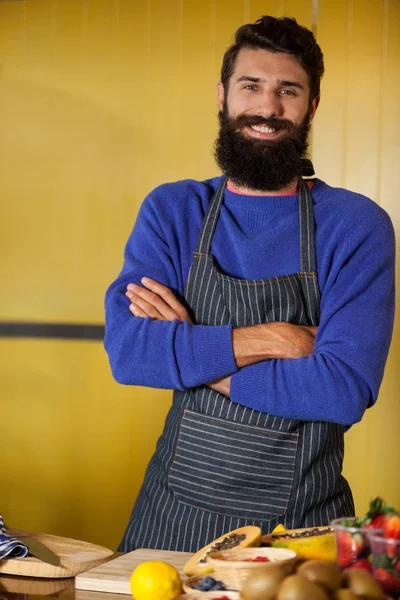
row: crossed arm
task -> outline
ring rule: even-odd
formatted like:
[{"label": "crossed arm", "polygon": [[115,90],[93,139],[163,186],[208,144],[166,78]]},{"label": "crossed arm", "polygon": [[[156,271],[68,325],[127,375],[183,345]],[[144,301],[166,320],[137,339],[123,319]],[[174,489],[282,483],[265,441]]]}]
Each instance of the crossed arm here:
[{"label": "crossed arm", "polygon": [[[352,195],[348,209],[342,211],[343,200],[327,202],[327,208],[335,213],[335,228],[332,234],[320,220],[319,233],[319,282],[321,290],[321,320],[317,330],[287,323],[270,323],[235,329],[229,325],[211,326],[190,323],[190,316],[180,302],[192,255],[182,249],[188,242],[188,231],[179,242],[181,220],[172,199],[163,188],[142,205],[134,230],[126,245],[122,271],[107,290],[105,302],[106,317],[105,344],[114,378],[121,384],[183,390],[202,385],[216,386],[234,402],[261,412],[297,420],[330,421],[348,426],[360,421],[366,408],[376,401],[383,374],[393,326],[394,301],[395,247],[393,228],[389,218],[382,210],[360,197]],[[124,295],[130,281],[138,285],[127,290],[133,295],[129,300]],[[151,281],[141,280],[142,274],[152,277]],[[167,228],[161,226],[160,218],[169,224]],[[196,215],[200,223],[203,214]]]},{"label": "crossed arm", "polygon": [[[233,328],[232,339],[233,350],[236,363],[239,368],[265,360],[274,358],[279,359],[307,357],[313,352],[317,327],[295,325],[290,323],[275,322],[246,327]],[[152,279],[144,277],[141,281],[143,287],[132,283],[127,286],[126,296],[130,301],[129,309],[134,316],[142,318],[150,317],[157,320],[172,321],[176,319],[181,322],[185,321],[193,323],[186,309],[176,298],[170,289]],[[231,395],[230,390],[231,377],[229,376],[206,384],[209,387],[227,396]]]}]

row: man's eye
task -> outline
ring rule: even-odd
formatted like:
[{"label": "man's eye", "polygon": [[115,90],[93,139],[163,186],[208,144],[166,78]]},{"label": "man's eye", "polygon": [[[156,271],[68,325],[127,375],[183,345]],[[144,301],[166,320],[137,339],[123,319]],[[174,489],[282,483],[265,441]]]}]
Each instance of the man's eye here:
[{"label": "man's eye", "polygon": [[259,88],[257,86],[252,84],[247,84],[249,85],[244,86],[244,89],[247,89],[255,91]]},{"label": "man's eye", "polygon": [[296,95],[294,91],[286,89],[282,89],[284,90],[280,90],[280,94],[283,95],[291,95],[295,96]]}]

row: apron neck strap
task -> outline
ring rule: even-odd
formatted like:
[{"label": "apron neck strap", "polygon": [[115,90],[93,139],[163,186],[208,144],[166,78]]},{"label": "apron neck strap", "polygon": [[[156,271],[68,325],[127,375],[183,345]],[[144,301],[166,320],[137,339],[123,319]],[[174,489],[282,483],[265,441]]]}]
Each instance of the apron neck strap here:
[{"label": "apron neck strap", "polygon": [[[299,177],[299,212],[300,234],[300,246],[301,268],[301,272],[316,272],[315,241],[315,235],[314,216],[312,196],[310,190],[302,178],[303,177]],[[224,193],[228,178],[224,176],[221,181],[211,200],[202,224],[196,247],[196,253],[201,254],[210,254],[211,244],[224,196]]]},{"label": "apron neck strap", "polygon": [[316,272],[315,232],[313,202],[310,189],[301,177],[299,177],[298,187],[299,189],[299,212],[300,234],[300,245],[301,267],[301,272]]},{"label": "apron neck strap", "polygon": [[221,181],[211,200],[204,218],[202,224],[196,247],[196,253],[205,254],[210,254],[211,244],[224,196],[224,191],[229,177],[224,176]]}]

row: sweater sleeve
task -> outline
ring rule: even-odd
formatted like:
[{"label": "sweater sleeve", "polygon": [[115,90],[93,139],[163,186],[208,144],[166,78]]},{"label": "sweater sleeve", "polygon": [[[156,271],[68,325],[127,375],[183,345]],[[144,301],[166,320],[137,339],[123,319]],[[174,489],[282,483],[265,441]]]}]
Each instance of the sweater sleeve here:
[{"label": "sweater sleeve", "polygon": [[334,422],[349,426],[361,420],[364,411],[376,401],[383,375],[393,329],[395,294],[394,286],[395,270],[395,243],[393,227],[387,214],[377,207],[373,212],[373,219],[363,219],[360,215],[359,222],[346,223],[347,238],[340,244],[329,268],[329,274],[321,297],[321,317],[313,354],[306,358],[264,361],[244,368],[232,376],[230,396],[232,401],[274,415],[301,420],[324,421]]},{"label": "sweater sleeve", "polygon": [[160,186],[149,195],[142,205],[132,232],[125,247],[123,268],[119,276],[107,290],[105,302],[106,320],[105,345],[114,378],[120,383],[181,390],[197,386],[233,373],[237,370],[232,347],[232,326],[212,326],[192,325],[186,322],[181,323],[177,320],[171,322],[133,316],[129,309],[129,302],[125,295],[127,283],[141,284],[141,278],[147,276],[170,288],[182,302],[183,286],[180,275],[180,253],[188,249],[181,249],[179,232],[173,231],[173,215],[168,219],[166,186]]}]

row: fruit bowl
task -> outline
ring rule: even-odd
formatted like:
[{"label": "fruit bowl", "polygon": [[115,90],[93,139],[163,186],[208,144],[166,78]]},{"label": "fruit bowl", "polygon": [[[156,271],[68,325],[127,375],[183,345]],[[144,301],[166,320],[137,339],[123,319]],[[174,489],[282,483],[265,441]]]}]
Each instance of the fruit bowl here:
[{"label": "fruit bowl", "polygon": [[336,561],[338,566],[343,569],[350,568],[360,568],[371,571],[370,562],[371,550],[369,537],[371,533],[381,533],[381,529],[367,529],[363,526],[353,525],[359,523],[363,520],[358,518],[340,518],[330,522],[335,532],[337,555]]},{"label": "fruit bowl", "polygon": [[210,553],[208,556],[208,561],[215,571],[214,578],[223,582],[226,588],[230,590],[240,590],[245,580],[252,574],[261,569],[267,568],[269,564],[278,562],[288,567],[288,572],[293,568],[293,564],[297,559],[297,554],[293,550],[282,548],[274,548],[262,547],[260,548],[245,548],[228,550]]},{"label": "fruit bowl", "polygon": [[396,597],[400,597],[400,539],[393,539],[384,537],[379,534],[370,534],[369,539],[371,547],[373,574],[375,578],[386,592]]}]

